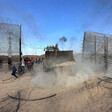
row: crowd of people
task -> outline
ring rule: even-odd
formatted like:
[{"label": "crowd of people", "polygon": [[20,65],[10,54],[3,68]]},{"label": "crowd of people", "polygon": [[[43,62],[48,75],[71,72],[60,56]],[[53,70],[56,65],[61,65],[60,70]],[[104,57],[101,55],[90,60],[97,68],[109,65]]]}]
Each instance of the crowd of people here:
[{"label": "crowd of people", "polygon": [[16,76],[14,77],[18,78],[16,74],[17,72],[18,71],[19,76],[20,75],[24,73],[25,73],[25,69],[29,70],[27,71],[32,71],[35,63],[37,65],[43,62],[44,58],[38,58],[40,57],[36,58],[33,57],[29,58],[28,57],[24,58],[22,56],[21,62],[18,67],[18,70],[16,68],[16,67],[13,63],[12,65],[12,61],[10,57],[8,59],[8,67],[9,71],[12,70],[12,71],[11,75]]}]

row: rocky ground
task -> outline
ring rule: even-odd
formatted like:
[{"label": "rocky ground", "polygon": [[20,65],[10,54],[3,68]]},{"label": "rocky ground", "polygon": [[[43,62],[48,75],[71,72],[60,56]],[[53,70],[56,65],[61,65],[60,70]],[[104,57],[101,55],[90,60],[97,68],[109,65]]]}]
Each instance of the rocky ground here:
[{"label": "rocky ground", "polygon": [[[27,73],[24,74],[17,79],[10,75],[10,72],[0,72],[0,112],[17,112],[15,111],[22,112],[112,112],[112,79],[109,77],[102,77],[98,79],[99,78],[95,77],[94,78],[77,85],[78,86],[63,88],[52,90],[39,88],[34,85],[30,82],[31,78],[33,77],[31,72]],[[18,91],[20,94],[20,98],[23,98],[28,100],[33,99],[41,98],[56,94],[57,95],[50,98],[40,100],[30,101],[26,101],[15,99],[9,98],[8,95],[18,98]]]}]

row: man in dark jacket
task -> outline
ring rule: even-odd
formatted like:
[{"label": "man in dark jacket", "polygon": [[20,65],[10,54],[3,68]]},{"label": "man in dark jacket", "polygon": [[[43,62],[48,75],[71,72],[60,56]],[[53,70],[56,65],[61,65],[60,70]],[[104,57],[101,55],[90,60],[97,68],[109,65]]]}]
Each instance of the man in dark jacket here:
[{"label": "man in dark jacket", "polygon": [[8,67],[10,71],[11,69],[11,67],[12,61],[10,57],[8,59]]},{"label": "man in dark jacket", "polygon": [[0,59],[0,68],[2,68],[2,64],[3,64],[1,57]]}]

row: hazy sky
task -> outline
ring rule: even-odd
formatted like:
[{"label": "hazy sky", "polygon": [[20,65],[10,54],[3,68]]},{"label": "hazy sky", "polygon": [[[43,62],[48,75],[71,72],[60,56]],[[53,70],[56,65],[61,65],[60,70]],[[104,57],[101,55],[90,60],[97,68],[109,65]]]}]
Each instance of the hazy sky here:
[{"label": "hazy sky", "polygon": [[[106,34],[112,34],[112,0],[0,0],[0,17],[8,18],[12,18],[12,23],[22,24],[22,36],[24,40],[25,44],[23,47],[23,53],[26,54],[32,54],[30,53],[36,54],[40,54],[44,53],[42,49],[48,45],[54,45],[58,42],[59,43],[59,47],[64,50],[67,49],[73,49],[75,53],[76,52],[81,52],[82,43],[83,35],[85,31],[91,31],[98,32]],[[66,41],[65,44],[63,44],[59,42],[59,38],[63,37],[64,35],[67,39],[67,43]]]}]

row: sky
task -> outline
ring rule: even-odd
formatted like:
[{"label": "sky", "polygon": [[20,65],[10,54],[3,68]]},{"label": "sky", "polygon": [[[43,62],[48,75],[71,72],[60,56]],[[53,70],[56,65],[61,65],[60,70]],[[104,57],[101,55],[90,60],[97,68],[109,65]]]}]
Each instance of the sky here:
[{"label": "sky", "polygon": [[[74,53],[80,53],[82,49],[82,42],[84,34],[84,32],[88,31],[104,33],[105,34],[112,34],[112,0],[0,0],[0,21],[2,21],[2,17],[6,22],[9,21],[12,23],[19,24],[23,25],[22,26],[22,43],[23,41],[22,50],[23,54],[37,54],[39,55],[44,53],[44,48],[48,45],[54,45],[58,43],[60,49],[63,50],[74,50]],[[67,38],[67,40],[65,43],[59,42],[59,38],[63,37],[63,36]],[[9,20],[5,18],[10,18]]]}]

